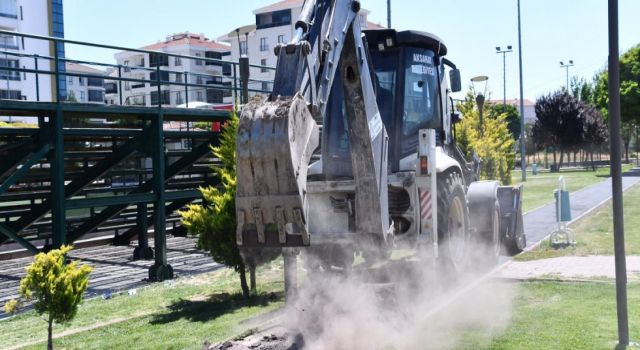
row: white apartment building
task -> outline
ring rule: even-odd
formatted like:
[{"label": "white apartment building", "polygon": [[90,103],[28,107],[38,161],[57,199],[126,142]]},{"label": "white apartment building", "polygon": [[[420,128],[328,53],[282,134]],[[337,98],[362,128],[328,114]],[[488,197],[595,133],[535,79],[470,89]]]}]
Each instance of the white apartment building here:
[{"label": "white apartment building", "polygon": [[[535,111],[535,102],[528,99],[523,99],[524,114],[524,118],[525,124],[534,124],[537,118]],[[516,109],[520,110],[520,99],[507,99],[506,102],[509,105],[516,107]],[[503,105],[503,100],[494,99],[487,102],[489,103],[499,105]]]},{"label": "white apartment building", "polygon": [[[63,37],[62,0],[0,0],[0,30],[13,31],[30,34]],[[8,99],[52,101],[54,88],[53,84],[54,80],[52,75],[38,73],[36,85],[36,74],[4,71],[0,70],[0,99]],[[0,56],[0,67],[10,67],[35,69],[35,55],[50,57],[54,56],[54,45],[48,41],[26,38],[10,35],[0,34],[0,50],[9,52]],[[38,58],[38,69],[53,71],[53,61],[42,58]],[[60,46],[59,54],[64,58],[64,47]],[[65,87],[63,83],[61,87],[63,97],[65,94]],[[28,56],[10,55],[14,53]]]},{"label": "white apartment building", "polygon": [[[294,26],[302,10],[303,0],[283,0],[267,6],[254,10],[255,24],[246,25],[218,38],[218,41],[230,43],[230,53],[228,60],[237,61],[241,55],[247,55],[251,64],[264,66],[275,67],[277,62],[277,58],[274,53],[274,47],[279,43],[285,43],[291,40],[295,32]],[[270,69],[250,68],[250,79],[273,81],[275,71]],[[382,26],[368,21],[369,10],[361,9],[359,19],[364,28],[382,28]],[[267,83],[255,83],[250,85],[250,88],[260,90],[269,90],[273,87]]]},{"label": "white apartment building", "polygon": [[[117,64],[123,66],[121,70],[121,76],[126,78],[156,80],[156,68],[160,66],[160,81],[170,81],[173,85],[161,84],[161,92],[159,97],[157,84],[137,82],[122,82],[122,90],[116,93],[122,95],[123,104],[151,106],[157,105],[159,101],[162,105],[175,106],[186,103],[187,93],[189,102],[196,101],[212,103],[232,102],[230,90],[217,89],[202,87],[183,87],[186,78],[187,83],[230,87],[232,83],[223,77],[223,65],[202,60],[165,56],[157,56],[152,54],[126,51],[114,54]],[[155,44],[145,46],[140,49],[207,58],[219,59],[228,54],[230,49],[228,45],[219,43],[206,38],[203,34],[185,32],[167,36],[166,40]],[[119,101],[120,96],[113,96],[113,89],[109,88],[108,100],[114,102]],[[109,75],[117,76],[118,72],[113,70]],[[114,84],[110,81],[109,86],[118,87],[119,83]]]},{"label": "white apartment building", "polygon": [[[102,78],[79,76],[67,76],[66,87],[67,85],[67,100],[81,103],[104,104],[105,102],[105,92],[104,79]],[[82,64],[67,62],[66,65],[66,72],[87,75],[104,75],[105,72]]]}]

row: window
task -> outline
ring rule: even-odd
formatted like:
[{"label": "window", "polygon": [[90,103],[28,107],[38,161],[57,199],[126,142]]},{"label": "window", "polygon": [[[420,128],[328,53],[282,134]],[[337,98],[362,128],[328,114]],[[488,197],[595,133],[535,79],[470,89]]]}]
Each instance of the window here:
[{"label": "window", "polygon": [[19,90],[0,90],[0,99],[13,99],[17,100],[22,99],[21,91]]},{"label": "window", "polygon": [[266,37],[262,37],[261,39],[260,37],[260,51],[268,51],[269,48],[267,43],[267,39]]},{"label": "window", "polygon": [[[169,78],[169,72],[167,71],[160,71],[160,74],[159,79],[161,83],[165,83],[170,81]],[[150,72],[149,79],[150,80],[155,81],[159,80],[156,72]],[[157,82],[153,82],[149,84],[151,85],[149,86],[157,86]]]},{"label": "window", "polygon": [[[162,99],[161,103],[169,105],[170,103],[170,91],[166,90],[164,90],[161,95]],[[158,96],[158,92],[156,91],[152,91],[150,95],[151,101],[151,105],[156,105],[159,103]]]},{"label": "window", "polygon": [[85,93],[84,91],[80,91],[80,102],[84,102],[85,100]]},{"label": "window", "polygon": [[261,68],[261,72],[263,73],[268,72],[268,69],[264,66],[267,66],[267,59],[261,59],[261,61],[260,65],[262,66]]},{"label": "window", "polygon": [[203,101],[203,96],[202,91],[197,91],[196,97],[196,101]]},{"label": "window", "polygon": [[73,85],[73,78],[74,77],[70,76],[68,78],[68,85]]},{"label": "window", "polygon": [[[222,53],[213,51],[206,51],[205,53],[205,57],[208,58],[212,59],[221,60],[222,58]],[[215,66],[222,66],[221,63],[217,62],[215,62],[207,61],[206,64],[208,66],[212,65]]]},{"label": "window", "polygon": [[247,55],[247,45],[246,41],[240,41],[239,46],[240,44],[240,55]]},{"label": "window", "polygon": [[129,90],[131,89],[130,84],[130,82],[129,81],[125,81],[124,84],[124,90],[128,91]]},{"label": "window", "polygon": [[23,7],[21,6],[19,7],[20,11],[20,20],[24,20],[23,13]]},{"label": "window", "polygon": [[176,73],[175,76],[175,82],[178,83],[182,83],[182,73]]},{"label": "window", "polygon": [[88,101],[91,102],[99,102],[103,103],[104,101],[104,92],[100,90],[89,90],[88,93]]},{"label": "window", "polygon": [[[195,63],[196,65],[201,66],[203,65],[203,61],[198,59],[197,59]],[[195,56],[198,57],[202,57],[202,54],[200,53],[195,53]]]},{"label": "window", "polygon": [[[14,80],[18,81],[21,80],[20,73],[19,71],[0,70],[0,79],[5,80]],[[0,59],[0,67],[18,68],[20,67],[19,62],[19,60],[13,59]]]},{"label": "window", "polygon": [[99,87],[103,87],[104,85],[104,80],[100,78],[94,78],[91,77],[87,78],[87,84],[88,86]]},{"label": "window", "polygon": [[434,64],[434,54],[431,50],[415,48],[407,48],[405,52],[404,93],[403,135],[407,136],[417,134],[418,129],[426,127],[428,123],[433,120],[437,120],[439,106],[436,93],[438,86],[436,68]]},{"label": "window", "polygon": [[124,60],[123,62],[123,66],[125,66],[124,71],[125,72],[130,72],[130,68],[128,68],[129,64],[129,61],[128,60]]},{"label": "window", "polygon": [[201,75],[197,75],[196,78],[196,84],[203,84],[202,76]]},{"label": "window", "polygon": [[277,40],[278,43],[280,44],[285,43],[285,40],[284,35],[278,35]]},{"label": "window", "polygon": [[175,57],[174,62],[174,66],[180,66],[182,65],[181,58],[179,57]]},{"label": "window", "polygon": [[[152,54],[151,53],[149,63],[150,61],[150,67],[165,66],[169,66],[168,57],[167,55]],[[144,66],[144,59],[142,59],[141,62],[141,66]]]},{"label": "window", "polygon": [[362,28],[366,28],[367,26],[366,19],[365,15],[361,14],[359,14],[358,17],[361,27]]},{"label": "window", "polygon": [[10,49],[14,49],[15,50],[19,49],[17,38],[17,36],[0,34],[0,48]]},{"label": "window", "polygon": [[274,27],[287,25],[291,24],[291,9],[283,10],[265,13],[257,14],[256,17],[256,23],[257,29],[269,28]]},{"label": "window", "polygon": [[0,0],[0,17],[5,17],[17,19],[18,18],[17,13],[18,8],[17,7],[17,1],[15,0]]},{"label": "window", "polygon": [[180,92],[178,92],[176,96],[176,105],[179,105],[184,103],[183,100],[182,93]]},{"label": "window", "polygon": [[261,84],[262,89],[264,92],[268,92],[269,90],[269,83],[267,82],[262,82]]}]

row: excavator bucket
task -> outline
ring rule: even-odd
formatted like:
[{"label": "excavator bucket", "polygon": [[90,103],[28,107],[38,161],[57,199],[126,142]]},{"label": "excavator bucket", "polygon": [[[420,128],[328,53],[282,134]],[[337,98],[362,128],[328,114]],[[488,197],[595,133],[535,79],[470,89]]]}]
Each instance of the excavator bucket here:
[{"label": "excavator bucket", "polygon": [[522,184],[515,186],[500,186],[497,191],[497,194],[501,212],[502,241],[504,245],[507,255],[512,256],[522,252],[526,246],[526,236],[524,230],[523,224],[522,203],[523,185]]},{"label": "excavator bucket", "polygon": [[237,165],[236,215],[237,221],[236,238],[238,245],[245,247],[265,246],[276,247],[285,247],[308,246],[310,242],[307,226],[306,179],[310,159],[319,142],[319,128],[309,111],[305,100],[299,93],[292,98],[269,101],[253,101],[245,105],[240,116],[236,147]]}]

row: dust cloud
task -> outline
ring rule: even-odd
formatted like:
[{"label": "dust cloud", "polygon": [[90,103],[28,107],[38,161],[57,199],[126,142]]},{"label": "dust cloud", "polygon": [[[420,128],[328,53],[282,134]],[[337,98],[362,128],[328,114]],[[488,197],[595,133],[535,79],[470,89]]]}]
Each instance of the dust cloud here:
[{"label": "dust cloud", "polygon": [[[302,336],[305,350],[358,350],[362,349],[399,350],[428,349],[451,349],[489,342],[491,338],[501,333],[509,325],[516,286],[507,282],[501,282],[490,278],[489,269],[479,269],[465,274],[455,273],[426,259],[422,260],[410,255],[404,258],[393,260],[370,267],[357,267],[335,271],[307,271],[307,278],[298,288],[294,300],[288,304],[283,325],[289,330]],[[302,256],[308,266],[318,266],[322,264],[311,262],[312,256]]]}]

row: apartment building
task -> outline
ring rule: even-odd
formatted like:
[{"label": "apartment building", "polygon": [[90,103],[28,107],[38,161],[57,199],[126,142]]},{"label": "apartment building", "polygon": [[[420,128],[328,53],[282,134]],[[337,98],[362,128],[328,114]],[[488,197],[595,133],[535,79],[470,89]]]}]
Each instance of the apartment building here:
[{"label": "apartment building", "polygon": [[[108,83],[108,100],[114,102],[120,99],[121,94],[124,105],[136,105],[151,106],[159,104],[173,106],[184,104],[186,100],[213,103],[223,103],[232,101],[230,90],[225,90],[231,86],[231,81],[223,77],[223,64],[201,60],[127,51],[116,53],[115,57],[117,64],[123,66],[119,74],[126,78],[154,80],[158,79],[156,69],[160,68],[161,93],[158,93],[158,86],[154,83],[132,82],[122,82],[122,91],[117,91],[118,84]],[[220,59],[224,56],[228,56],[230,48],[228,44],[224,44],[213,41],[201,34],[185,32],[167,36],[164,41],[142,47],[141,49],[183,55],[215,59]],[[201,87],[183,87],[184,82],[194,84],[211,85],[211,88]],[[117,76],[118,71],[111,71],[110,76]],[[162,84],[162,82],[171,82],[172,84]]]},{"label": "apartment building", "polygon": [[[285,43],[291,40],[295,32],[294,25],[302,10],[303,0],[283,0],[267,6],[254,10],[255,24],[246,25],[238,28],[218,38],[218,41],[230,43],[230,52],[229,59],[236,62],[241,55],[247,55],[251,64],[264,66],[275,67],[277,60],[273,48],[280,43]],[[275,71],[270,69],[251,68],[250,75],[252,79],[268,81],[273,81]],[[359,13],[359,20],[364,28],[382,28],[382,26],[368,21],[369,10],[362,9]],[[269,83],[261,82],[252,84],[251,88],[261,90],[268,90],[272,88]]]},{"label": "apartment building", "polygon": [[[30,34],[49,36],[64,37],[63,9],[62,0],[0,0],[0,30],[13,31]],[[36,61],[35,54],[40,56],[37,63],[40,70],[54,71],[53,61],[45,58],[52,57],[57,49],[59,56],[64,58],[64,44],[54,47],[52,42],[10,35],[0,34],[0,49],[8,53],[0,54],[0,67],[9,67],[35,69]],[[0,70],[0,99],[9,99],[51,101],[55,99],[52,92],[55,91],[55,79],[52,75],[14,72]],[[66,99],[66,86],[65,77],[61,75],[59,83],[61,98]],[[65,66],[63,61],[58,68],[64,73]]]},{"label": "apartment building", "polygon": [[[67,92],[67,100],[70,101],[82,103],[103,104],[105,103],[105,84],[103,78],[80,76],[81,77],[68,75],[66,80]],[[101,76],[105,74],[105,72],[101,70],[77,63],[67,62],[66,65],[66,72],[87,75],[97,75]]]},{"label": "apartment building", "polygon": [[[524,118],[525,124],[534,124],[537,118],[535,111],[535,102],[528,99],[523,99],[524,114]],[[505,104],[514,106],[519,112],[520,106],[520,99],[507,99]],[[502,99],[498,100],[497,98],[493,100],[487,101],[487,103],[499,105],[502,105],[504,101]]]}]

